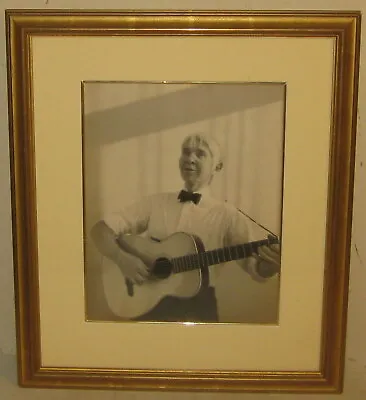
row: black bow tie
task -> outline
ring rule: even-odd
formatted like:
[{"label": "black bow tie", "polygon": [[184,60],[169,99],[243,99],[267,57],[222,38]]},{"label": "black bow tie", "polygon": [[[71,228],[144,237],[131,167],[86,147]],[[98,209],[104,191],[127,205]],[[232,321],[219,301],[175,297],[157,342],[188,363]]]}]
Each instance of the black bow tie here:
[{"label": "black bow tie", "polygon": [[196,204],[198,204],[201,198],[201,195],[202,194],[189,192],[185,190],[181,190],[178,196],[178,198],[180,201],[181,202],[186,202],[191,201]]}]

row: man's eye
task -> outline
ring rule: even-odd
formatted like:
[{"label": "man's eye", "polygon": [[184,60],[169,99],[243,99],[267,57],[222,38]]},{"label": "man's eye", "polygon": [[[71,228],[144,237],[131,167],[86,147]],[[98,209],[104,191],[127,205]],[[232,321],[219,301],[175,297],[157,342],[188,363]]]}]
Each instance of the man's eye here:
[{"label": "man's eye", "polygon": [[201,158],[205,156],[205,152],[203,151],[197,151],[196,153],[197,157]]}]

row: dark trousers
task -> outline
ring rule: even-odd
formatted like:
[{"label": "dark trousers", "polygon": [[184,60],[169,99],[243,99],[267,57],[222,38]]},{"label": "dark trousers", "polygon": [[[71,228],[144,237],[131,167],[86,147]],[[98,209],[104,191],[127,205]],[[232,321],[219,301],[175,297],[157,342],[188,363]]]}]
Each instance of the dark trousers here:
[{"label": "dark trousers", "polygon": [[214,287],[210,287],[203,290],[194,297],[187,299],[183,299],[169,296],[164,298],[154,309],[143,315],[133,320],[136,321],[168,321],[170,322],[174,321],[191,322],[218,322],[217,303]]}]

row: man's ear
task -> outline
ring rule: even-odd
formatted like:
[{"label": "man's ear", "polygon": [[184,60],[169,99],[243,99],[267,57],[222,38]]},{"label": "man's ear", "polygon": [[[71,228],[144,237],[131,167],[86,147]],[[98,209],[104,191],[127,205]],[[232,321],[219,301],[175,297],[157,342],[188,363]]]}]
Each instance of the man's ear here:
[{"label": "man's ear", "polygon": [[223,167],[223,162],[221,161],[216,165],[215,170],[216,172],[220,171]]}]

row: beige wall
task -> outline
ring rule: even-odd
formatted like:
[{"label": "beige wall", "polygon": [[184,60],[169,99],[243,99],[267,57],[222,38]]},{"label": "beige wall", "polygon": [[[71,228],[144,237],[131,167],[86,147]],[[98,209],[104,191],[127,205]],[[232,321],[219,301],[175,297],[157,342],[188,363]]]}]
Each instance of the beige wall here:
[{"label": "beige wall", "polygon": [[[173,398],[177,399],[194,398],[202,399],[207,398],[230,399],[241,398],[245,399],[288,398],[297,398],[296,395],[233,394],[229,395],[225,394],[144,393],[104,391],[87,391],[41,390],[19,389],[16,384],[15,338],[11,238],[7,127],[6,86],[5,40],[2,35],[1,43],[3,60],[0,64],[3,72],[0,83],[1,91],[0,111],[1,115],[0,158],[1,166],[0,170],[1,192],[0,204],[2,228],[0,244],[1,265],[0,274],[0,399],[46,399],[50,398],[75,400],[83,398],[107,400],[118,399],[148,399]],[[364,308],[366,297],[366,244],[365,238],[366,214],[363,208],[366,198],[365,172],[362,163],[366,153],[365,137],[362,133],[362,127],[366,122],[365,112],[366,106],[363,82],[366,69],[361,67],[360,80],[359,127],[357,148],[354,220],[352,250],[347,345],[345,391],[341,396],[305,395],[300,397],[307,399],[333,399],[360,400],[366,398],[366,347],[364,338],[366,330],[366,314]],[[93,0],[1,0],[2,10],[6,8],[128,8],[192,8],[201,9],[205,8],[290,9],[359,9],[366,11],[366,3],[361,0],[296,0],[260,0],[252,1],[234,0],[218,1],[193,0],[182,2],[175,0],[158,0],[154,1],[142,0],[129,1],[105,0],[101,1]],[[362,49],[361,61],[365,50]],[[4,36],[4,28],[0,32]]]}]

